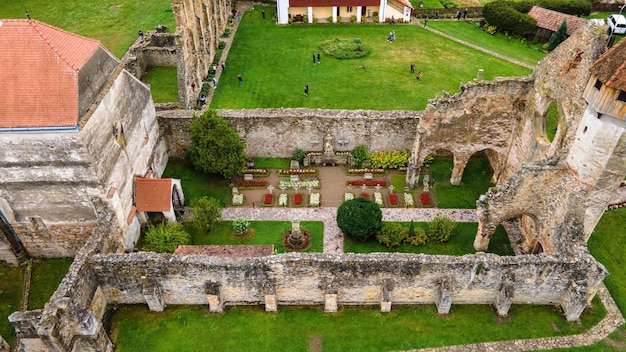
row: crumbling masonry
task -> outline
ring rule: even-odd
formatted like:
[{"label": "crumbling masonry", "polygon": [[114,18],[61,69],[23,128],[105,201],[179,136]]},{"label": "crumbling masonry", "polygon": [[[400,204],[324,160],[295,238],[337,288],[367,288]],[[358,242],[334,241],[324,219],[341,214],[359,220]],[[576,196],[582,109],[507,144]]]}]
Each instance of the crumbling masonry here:
[{"label": "crumbling masonry", "polygon": [[[447,314],[453,304],[492,304],[500,315],[507,315],[511,304],[539,304],[560,305],[568,321],[576,320],[594,296],[607,272],[589,253],[585,243],[608,201],[606,195],[616,188],[626,173],[626,164],[618,161],[625,151],[624,124],[592,111],[582,96],[590,79],[589,67],[602,53],[607,35],[592,26],[580,30],[540,63],[532,77],[483,81],[479,79],[463,85],[460,94],[433,99],[424,112],[335,112],[310,110],[222,112],[239,133],[255,140],[255,154],[275,156],[275,143],[285,146],[295,128],[289,123],[277,124],[271,134],[262,132],[283,116],[294,123],[315,126],[305,141],[313,141],[323,129],[343,123],[329,115],[349,114],[363,126],[389,126],[416,122],[413,128],[395,130],[398,135],[391,139],[406,141],[409,136],[412,155],[406,181],[415,186],[424,156],[447,151],[454,155],[453,184],[461,181],[465,164],[474,153],[486,150],[498,184],[479,200],[477,209],[480,221],[475,246],[479,251],[488,247],[490,237],[498,223],[511,218],[518,218],[528,251],[541,253],[506,257],[481,252],[461,257],[399,254],[286,254],[257,258],[223,258],[145,253],[121,253],[122,248],[112,235],[116,226],[105,206],[101,208],[98,224],[45,309],[31,312],[16,312],[10,318],[27,350],[44,349],[55,351],[112,351],[112,344],[100,323],[109,304],[147,304],[152,311],[162,311],[166,305],[203,304],[212,312],[220,312],[228,305],[261,304],[269,311],[276,311],[280,305],[324,305],[326,311],[336,311],[338,306],[352,304],[380,305],[382,311],[388,311],[396,304],[436,304],[439,313]],[[190,116],[159,115],[159,123],[164,131],[176,131],[177,144],[164,134],[169,149],[183,150]],[[544,114],[551,100],[557,102],[561,114],[557,135],[551,143],[545,136]],[[176,11],[181,31],[207,31],[205,27],[181,21],[180,9]],[[185,56],[199,53],[198,45],[184,49]],[[347,130],[356,139],[360,130]],[[189,1],[189,6],[200,6],[199,2]]]}]

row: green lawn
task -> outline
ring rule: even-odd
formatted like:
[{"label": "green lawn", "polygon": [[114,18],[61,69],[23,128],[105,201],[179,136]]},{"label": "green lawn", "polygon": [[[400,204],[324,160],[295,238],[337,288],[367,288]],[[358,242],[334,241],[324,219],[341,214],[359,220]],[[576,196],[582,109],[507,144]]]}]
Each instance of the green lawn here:
[{"label": "green lawn", "polygon": [[181,180],[181,184],[185,195],[186,204],[205,196],[215,198],[224,205],[228,203],[230,192],[229,185],[229,181],[218,175],[208,175],[205,173],[194,169],[190,161],[178,159],[169,159],[167,166],[162,176],[164,178],[176,178]]},{"label": "green lawn", "polygon": [[155,103],[178,102],[178,92],[177,69],[176,67],[149,67],[141,78],[144,83],[149,84],[152,96]]},{"label": "green lawn", "polygon": [[38,260],[33,260],[32,278],[28,306],[28,310],[38,309],[42,309],[56,290],[58,286],[67,273],[73,261],[71,258],[66,259],[50,258],[52,259]]},{"label": "green lawn", "polygon": [[[415,246],[408,244],[404,244],[397,249],[391,250],[381,244],[374,238],[364,242],[355,240],[347,236],[344,237],[344,252],[357,253],[390,252],[413,253],[420,253],[438,255],[460,256],[468,254],[476,253],[473,244],[477,231],[477,223],[457,223],[455,230],[449,241],[441,244],[432,242],[428,242],[424,245],[420,246]],[[487,252],[505,256],[514,255],[507,234],[502,226],[498,226],[489,243],[489,248]],[[428,227],[428,223],[415,222],[415,226],[420,227],[427,231]],[[411,223],[402,223],[406,228]]]},{"label": "green lawn", "polygon": [[493,171],[487,158],[482,152],[471,157],[466,166],[462,179],[462,184],[457,186],[450,184],[450,178],[452,174],[453,162],[453,157],[435,157],[434,162],[430,165],[431,179],[435,181],[434,192],[438,208],[459,208],[464,209],[476,207],[476,200],[492,186],[491,179]]},{"label": "green lawn", "polygon": [[52,1],[38,0],[2,0],[0,7],[0,19],[14,18],[19,19],[25,19],[25,8],[29,11],[31,18],[82,36],[99,40],[117,57],[121,58],[137,38],[140,28],[145,33],[160,24],[165,25],[170,33],[175,31],[175,20],[171,9],[170,0],[140,0],[124,2],[115,2],[100,0],[83,1],[71,0],[56,0]]},{"label": "green lawn", "polygon": [[432,28],[470,43],[506,56],[513,58],[530,65],[535,65],[547,55],[543,52],[541,43],[537,44],[530,42],[522,42],[518,39],[503,35],[498,35],[492,36],[475,25],[475,22],[455,21],[429,21],[427,25]]},{"label": "green lawn", "polygon": [[284,158],[274,157],[272,158],[254,158],[255,166],[256,168],[271,169],[290,169],[290,158]]},{"label": "green lawn", "polygon": [[[397,39],[393,44],[386,43],[391,26],[382,24],[276,26],[270,21],[262,21],[260,14],[261,8],[257,6],[253,12],[247,12],[238,29],[227,59],[227,72],[223,72],[210,107],[233,109],[262,107],[267,108],[294,107],[389,110],[398,109],[423,110],[428,101],[444,90],[452,94],[460,91],[460,83],[469,81],[475,78],[479,69],[485,69],[485,79],[491,79],[497,76],[519,76],[531,74],[530,70],[488,55],[429,32],[416,25],[394,25]],[[322,54],[320,65],[312,65],[311,53],[318,50],[322,42],[336,38],[352,40],[357,37],[373,48],[373,53],[363,59],[339,60]],[[422,70],[422,80],[418,82],[408,68],[412,62],[416,62],[416,70]],[[309,84],[309,96],[305,97],[302,90],[305,84]],[[271,18],[275,10],[265,7],[266,14]],[[239,73],[243,78],[243,86],[239,86],[236,78]],[[359,69],[364,64],[368,69]]]},{"label": "green lawn", "polygon": [[418,348],[535,337],[559,336],[578,333],[596,323],[606,313],[596,298],[593,309],[583,314],[580,325],[567,322],[557,308],[540,306],[511,306],[509,318],[497,319],[491,306],[483,305],[453,305],[450,315],[437,315],[435,305],[402,306],[394,305],[390,313],[381,313],[378,306],[360,307],[342,306],[337,313],[324,313],[322,307],[297,307],[279,306],[278,313],[266,313],[261,306],[244,306],[226,307],[224,314],[208,314],[206,306],[167,307],[163,313],[150,313],[145,305],[119,307],[113,314],[110,334],[116,345],[116,352],[139,351],[187,351],[322,351],[377,351],[404,350]]},{"label": "green lawn", "polygon": [[[279,253],[289,252],[290,250],[282,246],[282,239],[284,234],[291,229],[291,221],[250,221],[250,228],[254,230],[255,235],[249,238],[242,238],[235,235],[232,226],[232,221],[222,221],[213,229],[208,233],[203,232],[189,226],[187,230],[192,236],[192,245],[233,245],[244,244],[248,245],[265,244],[273,244],[276,252]],[[323,222],[306,221],[302,221],[300,225],[302,230],[306,230],[310,232],[311,236],[311,242],[308,248],[301,252],[323,252],[323,233],[324,229]]]},{"label": "green lawn", "polygon": [[5,339],[7,343],[11,345],[15,342],[16,336],[14,329],[7,319],[9,315],[16,311],[20,310],[20,304],[22,293],[24,276],[22,268],[16,267],[8,267],[4,265],[0,265],[0,335]]}]

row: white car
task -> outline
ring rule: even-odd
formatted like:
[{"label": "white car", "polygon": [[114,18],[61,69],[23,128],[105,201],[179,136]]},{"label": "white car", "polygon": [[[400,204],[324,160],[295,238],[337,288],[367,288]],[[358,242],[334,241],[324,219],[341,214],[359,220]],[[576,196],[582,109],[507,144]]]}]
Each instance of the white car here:
[{"label": "white car", "polygon": [[626,19],[624,15],[618,14],[613,14],[608,17],[608,24],[611,31],[615,34],[625,34],[626,32]]}]

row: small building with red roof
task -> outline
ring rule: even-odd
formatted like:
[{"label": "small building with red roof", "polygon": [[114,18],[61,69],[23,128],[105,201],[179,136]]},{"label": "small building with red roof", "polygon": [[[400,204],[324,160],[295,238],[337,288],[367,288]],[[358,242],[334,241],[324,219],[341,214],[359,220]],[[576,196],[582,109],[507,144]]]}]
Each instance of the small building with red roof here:
[{"label": "small building with red roof", "polygon": [[[124,69],[122,63],[99,42],[32,19],[1,19],[0,27],[0,110],[0,209],[29,254],[36,257],[70,257],[75,255],[100,222],[103,212],[112,211],[123,250],[131,250],[137,242],[141,225],[134,206],[134,178],[150,171],[158,178],[168,162],[165,142],[160,138],[156,113],[149,88]],[[11,250],[4,250],[0,237],[0,259]]]},{"label": "small building with red roof", "polygon": [[550,38],[558,29],[561,25],[563,21],[566,21],[567,27],[567,35],[569,36],[579,28],[587,23],[587,20],[582,18],[547,9],[537,6],[533,6],[528,14],[537,20],[537,26],[540,40],[547,42]]},{"label": "small building with red roof", "polygon": [[331,19],[330,22],[338,22],[338,18],[349,19],[354,16],[356,22],[359,23],[377,16],[380,22],[387,20],[402,21],[406,22],[410,21],[411,12],[413,8],[409,0],[278,0],[277,3],[278,24],[287,24],[291,21],[304,21],[309,23],[313,23],[315,19]]},{"label": "small building with red roof", "polygon": [[180,207],[184,206],[184,194],[182,190],[181,184],[179,179],[163,178],[135,178],[135,203],[137,211],[146,213],[153,212],[162,213],[171,222],[176,222],[176,217],[174,211],[175,207]]}]

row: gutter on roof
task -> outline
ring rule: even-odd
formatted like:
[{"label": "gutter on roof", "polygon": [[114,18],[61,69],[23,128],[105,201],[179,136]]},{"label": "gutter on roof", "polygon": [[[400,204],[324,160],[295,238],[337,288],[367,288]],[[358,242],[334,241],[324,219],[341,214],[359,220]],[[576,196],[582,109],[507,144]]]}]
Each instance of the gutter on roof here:
[{"label": "gutter on roof", "polygon": [[30,133],[53,132],[79,132],[78,126],[68,126],[66,127],[39,127],[27,128],[29,127],[23,128],[0,128],[0,133]]}]

